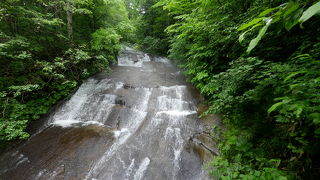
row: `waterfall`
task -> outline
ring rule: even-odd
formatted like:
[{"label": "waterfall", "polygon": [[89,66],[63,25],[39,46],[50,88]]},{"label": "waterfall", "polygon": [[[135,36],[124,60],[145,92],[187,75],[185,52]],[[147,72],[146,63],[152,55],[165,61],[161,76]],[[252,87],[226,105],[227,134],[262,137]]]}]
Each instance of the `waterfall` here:
[{"label": "waterfall", "polygon": [[84,82],[70,98],[55,110],[48,120],[47,127],[43,129],[18,148],[18,152],[5,154],[1,160],[11,159],[12,163],[0,172],[1,176],[16,179],[23,177],[27,179],[80,179],[95,180],[110,179],[115,180],[132,179],[136,180],[149,179],[155,180],[172,179],[190,180],[197,179],[208,179],[207,175],[203,170],[203,163],[195,151],[189,148],[190,138],[195,134],[201,131],[201,125],[198,120],[196,100],[186,84],[182,75],[168,59],[161,57],[154,57],[147,54],[127,47],[118,58],[118,66],[113,67],[113,72],[109,75],[102,74],[90,78]]}]

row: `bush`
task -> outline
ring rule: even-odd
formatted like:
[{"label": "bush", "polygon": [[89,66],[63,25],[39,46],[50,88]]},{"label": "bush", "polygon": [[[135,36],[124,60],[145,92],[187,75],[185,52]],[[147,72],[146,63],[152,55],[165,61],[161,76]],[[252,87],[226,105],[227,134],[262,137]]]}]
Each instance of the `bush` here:
[{"label": "bush", "polygon": [[[110,62],[114,62],[116,60],[116,56],[118,53],[121,47],[120,42],[120,36],[112,29],[100,29],[95,32],[92,35],[91,47],[93,51],[97,54],[102,56]],[[102,59],[101,57],[100,60]]]}]

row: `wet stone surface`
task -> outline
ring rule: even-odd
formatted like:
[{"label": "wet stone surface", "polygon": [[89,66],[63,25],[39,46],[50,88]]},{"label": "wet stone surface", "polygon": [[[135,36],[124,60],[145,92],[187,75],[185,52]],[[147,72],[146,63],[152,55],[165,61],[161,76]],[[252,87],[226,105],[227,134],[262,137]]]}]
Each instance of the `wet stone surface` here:
[{"label": "wet stone surface", "polygon": [[48,117],[44,126],[26,142],[0,156],[0,179],[27,180],[69,179],[83,179],[92,180],[99,179],[122,180],[126,179],[131,180],[147,179],[154,180],[190,180],[209,179],[207,173],[204,169],[204,163],[211,159],[213,154],[218,153],[215,145],[204,131],[207,124],[198,119],[198,104],[201,97],[195,89],[186,83],[182,74],[168,59],[159,57],[151,57],[144,53],[128,48],[118,57],[118,65],[113,67],[112,75],[101,73],[85,81],[70,99],[57,107]]}]

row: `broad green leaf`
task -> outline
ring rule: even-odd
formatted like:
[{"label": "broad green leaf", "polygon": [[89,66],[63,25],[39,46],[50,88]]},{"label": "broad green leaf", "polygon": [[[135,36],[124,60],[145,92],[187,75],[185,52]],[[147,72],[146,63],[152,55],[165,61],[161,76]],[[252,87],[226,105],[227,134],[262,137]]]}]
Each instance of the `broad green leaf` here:
[{"label": "broad green leaf", "polygon": [[267,9],[260,13],[258,17],[263,17],[276,10],[280,8],[277,7],[275,8],[271,8]]},{"label": "broad green leaf", "polygon": [[241,31],[247,29],[247,28],[257,24],[258,23],[264,19],[266,18],[264,17],[259,17],[261,18],[256,18],[245,24],[244,24],[237,29],[239,31]]},{"label": "broad green leaf", "polygon": [[286,103],[282,101],[283,102],[279,102],[274,104],[269,108],[267,112],[269,113],[267,114],[269,114],[275,110],[277,110],[275,109],[282,105]]},{"label": "broad green leaf", "polygon": [[302,23],[306,21],[312,17],[313,16],[320,12],[320,1],[310,7],[305,11],[303,13],[299,20],[300,23]]},{"label": "broad green leaf", "polygon": [[252,49],[256,47],[256,46],[262,38],[266,32],[268,28],[269,25],[265,25],[265,26],[261,28],[258,35],[255,39],[251,40],[251,41],[247,49],[247,53],[249,53],[253,50]]},{"label": "broad green leaf", "polygon": [[238,39],[240,43],[244,40],[244,37],[246,33],[256,28],[257,27],[261,26],[264,24],[262,23],[261,22],[257,24],[251,27],[251,28],[247,30],[239,36],[239,39]]}]

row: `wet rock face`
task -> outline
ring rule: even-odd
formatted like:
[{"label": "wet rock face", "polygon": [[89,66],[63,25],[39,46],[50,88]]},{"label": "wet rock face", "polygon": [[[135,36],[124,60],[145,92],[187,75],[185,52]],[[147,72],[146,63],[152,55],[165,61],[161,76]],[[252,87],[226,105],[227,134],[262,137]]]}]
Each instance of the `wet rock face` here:
[{"label": "wet rock face", "polygon": [[199,155],[201,161],[207,163],[213,159],[215,155],[219,155],[220,152],[219,151],[217,144],[213,141],[211,135],[204,131],[203,132],[199,132],[199,133],[190,138],[186,148],[187,148],[188,151],[192,151]]},{"label": "wet rock face", "polygon": [[129,88],[133,89],[136,88],[132,85],[128,84],[124,84],[123,87],[125,89],[131,89]]},{"label": "wet rock face", "polygon": [[114,141],[112,129],[95,125],[90,125],[80,128],[72,128],[74,127],[65,128],[53,126],[44,130],[30,139],[30,140],[13,152],[9,152],[1,158],[0,166],[1,168],[0,175],[1,173],[0,179],[16,180],[23,179],[33,180],[34,179],[84,179],[87,173],[90,169],[90,164],[96,162],[104,152],[105,148]]},{"label": "wet rock face", "polygon": [[126,104],[124,99],[122,99],[124,98],[120,96],[116,98],[115,103],[116,104],[121,106],[125,106],[125,104]]},{"label": "wet rock face", "polygon": [[210,141],[210,137],[203,133],[203,124],[198,120],[197,107],[199,94],[186,84],[182,75],[166,58],[156,57],[150,58],[147,54],[128,48],[118,57],[118,66],[113,67],[113,73],[109,76],[102,74],[90,78],[82,84],[73,96],[54,111],[47,121],[47,125],[39,132],[31,137],[29,141],[23,144],[13,151],[8,152],[0,158],[0,179],[15,179],[19,180],[23,177],[30,180],[65,179],[117,179],[121,180],[126,179],[134,180],[145,179],[161,180],[166,179],[189,180],[208,179],[207,173],[203,169],[203,165],[215,150],[215,146]]}]

